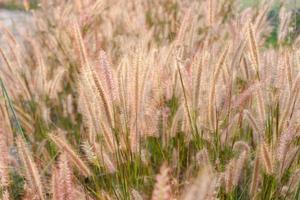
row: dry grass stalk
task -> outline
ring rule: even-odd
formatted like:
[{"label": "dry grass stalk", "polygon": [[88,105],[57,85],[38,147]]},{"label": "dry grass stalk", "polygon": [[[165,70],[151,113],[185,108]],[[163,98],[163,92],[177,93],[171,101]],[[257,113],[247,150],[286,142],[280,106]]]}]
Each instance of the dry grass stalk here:
[{"label": "dry grass stalk", "polygon": [[233,192],[232,191],[236,185],[235,184],[235,168],[236,160],[232,160],[227,164],[225,172],[225,189],[227,193]]},{"label": "dry grass stalk", "polygon": [[9,164],[8,153],[7,140],[4,134],[3,130],[0,130],[0,176],[1,174],[0,181],[0,187],[2,191],[2,198],[3,200],[5,199],[9,200],[9,193],[7,189],[8,188],[10,183],[9,179]]},{"label": "dry grass stalk", "polygon": [[260,161],[259,154],[257,151],[256,156],[254,162],[252,174],[250,186],[249,193],[251,197],[253,197],[257,194],[257,190],[259,182],[259,171]]},{"label": "dry grass stalk", "polygon": [[211,89],[210,88],[209,103],[208,108],[209,108],[208,112],[208,116],[211,130],[215,130],[216,128],[216,116],[215,103],[216,85],[220,72],[224,64],[225,64],[227,55],[229,50],[229,46],[226,46],[226,47],[223,51],[215,67],[215,69],[213,77]]},{"label": "dry grass stalk", "polygon": [[213,172],[211,171],[211,167],[206,168],[205,166],[201,171],[194,183],[190,186],[188,188],[185,195],[184,195],[182,199],[185,200],[199,200],[214,199],[215,197],[215,190],[217,185],[217,181],[216,180],[213,176]]},{"label": "dry grass stalk", "polygon": [[247,161],[248,156],[248,152],[244,150],[244,151],[241,152],[239,157],[236,161],[235,165],[234,180],[233,185],[236,186],[237,186],[241,177],[243,173],[243,169]]},{"label": "dry grass stalk", "polygon": [[53,196],[57,196],[59,198],[56,200],[71,200],[75,198],[74,188],[72,180],[72,171],[69,165],[69,163],[66,152],[65,154],[64,152],[60,157],[60,159],[58,163],[58,169],[57,173],[58,177],[57,178],[59,182],[59,187],[57,191],[54,191],[58,193],[57,194],[53,194]]},{"label": "dry grass stalk", "polygon": [[272,174],[273,172],[273,164],[272,155],[266,143],[262,143],[264,144],[261,144],[260,149],[260,157],[262,161],[262,163],[265,169],[267,174]]},{"label": "dry grass stalk", "polygon": [[17,139],[17,145],[19,154],[21,158],[23,164],[25,168],[26,173],[27,181],[32,189],[33,190],[34,190],[39,197],[39,198],[43,200],[44,199],[44,195],[43,191],[42,184],[39,172],[36,165],[28,148],[21,137],[19,136]]},{"label": "dry grass stalk", "polygon": [[208,9],[207,13],[209,14],[207,14],[208,18],[207,16],[208,20],[208,24],[211,28],[214,24],[215,10],[215,3],[214,5],[215,1],[213,0],[207,0],[208,5]]},{"label": "dry grass stalk", "polygon": [[260,79],[259,71],[260,61],[259,57],[259,53],[257,45],[256,37],[252,23],[250,22],[248,25],[248,43],[250,51],[251,59],[255,68],[257,75],[258,79]]},{"label": "dry grass stalk", "polygon": [[166,165],[168,164],[163,164],[160,169],[160,171],[158,175],[156,177],[156,181],[152,195],[152,200],[167,200],[171,199],[172,191],[171,192],[170,174],[170,168]]},{"label": "dry grass stalk", "polygon": [[85,176],[90,176],[91,174],[90,170],[89,168],[79,156],[65,140],[58,136],[53,133],[52,133],[48,135],[54,143],[58,146],[61,151],[66,153],[69,157],[71,162],[78,168],[80,173],[81,173]]},{"label": "dry grass stalk", "polygon": [[51,186],[52,198],[53,200],[57,200],[61,199],[61,192],[63,191],[60,191],[61,185],[61,179],[58,168],[55,166],[53,167],[52,168],[52,175]]}]

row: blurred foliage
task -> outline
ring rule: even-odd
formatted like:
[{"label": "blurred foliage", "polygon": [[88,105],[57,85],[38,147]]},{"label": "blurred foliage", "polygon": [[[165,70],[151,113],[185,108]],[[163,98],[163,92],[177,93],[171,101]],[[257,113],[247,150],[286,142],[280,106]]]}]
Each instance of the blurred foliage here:
[{"label": "blurred foliage", "polygon": [[[25,10],[24,6],[22,1],[18,0],[6,0],[8,1],[4,1],[0,2],[0,8],[10,10]],[[30,5],[29,4],[30,9],[36,9],[38,6],[38,0],[31,0],[29,1]]]}]

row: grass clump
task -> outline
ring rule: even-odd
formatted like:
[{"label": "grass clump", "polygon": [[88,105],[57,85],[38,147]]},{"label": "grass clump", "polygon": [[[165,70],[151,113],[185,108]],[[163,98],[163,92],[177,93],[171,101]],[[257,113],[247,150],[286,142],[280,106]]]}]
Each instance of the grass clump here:
[{"label": "grass clump", "polygon": [[[1,27],[6,48],[1,48],[2,67],[0,72],[2,96],[0,100],[0,194],[2,199],[51,199],[55,200],[82,199],[144,199],[161,200],[182,199],[186,200],[211,199],[297,199],[299,195],[299,98],[300,87],[298,35],[290,29],[293,25],[293,15],[283,4],[278,7],[278,15],[274,14],[272,2],[265,1],[243,10],[239,1],[214,0],[186,2],[182,0],[144,1],[98,1],[92,0],[58,1],[40,1],[40,7],[32,11],[33,25],[31,34],[24,34],[17,38],[5,27]],[[272,23],[273,15],[277,25]]]}]

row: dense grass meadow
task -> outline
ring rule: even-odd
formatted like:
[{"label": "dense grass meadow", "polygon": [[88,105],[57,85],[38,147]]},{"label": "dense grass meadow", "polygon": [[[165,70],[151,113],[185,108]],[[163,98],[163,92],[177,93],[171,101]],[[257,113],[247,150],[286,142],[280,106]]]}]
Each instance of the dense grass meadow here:
[{"label": "dense grass meadow", "polygon": [[49,0],[33,1],[0,1],[2,7],[26,13],[33,20],[29,31],[17,36],[1,23],[0,75],[0,200],[221,200],[300,200],[300,16],[295,5],[292,10],[290,1],[260,0],[246,5],[237,0]]}]

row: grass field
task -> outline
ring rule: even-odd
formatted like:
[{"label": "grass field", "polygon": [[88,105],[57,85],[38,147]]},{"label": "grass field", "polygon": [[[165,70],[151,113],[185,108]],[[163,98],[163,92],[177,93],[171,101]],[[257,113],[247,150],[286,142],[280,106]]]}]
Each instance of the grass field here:
[{"label": "grass field", "polygon": [[[7,200],[148,200],[238,200],[245,199],[280,200],[300,200],[300,120],[300,104],[299,100],[300,86],[299,16],[294,13],[287,1],[276,6],[270,1],[258,1],[254,4],[231,0],[164,0],[154,1],[132,0],[128,1],[110,0],[41,0],[38,6],[32,6],[26,1],[11,9],[21,9],[33,19],[27,33],[16,36],[1,23],[0,77],[0,199]],[[2,4],[8,8],[10,4]]]}]

